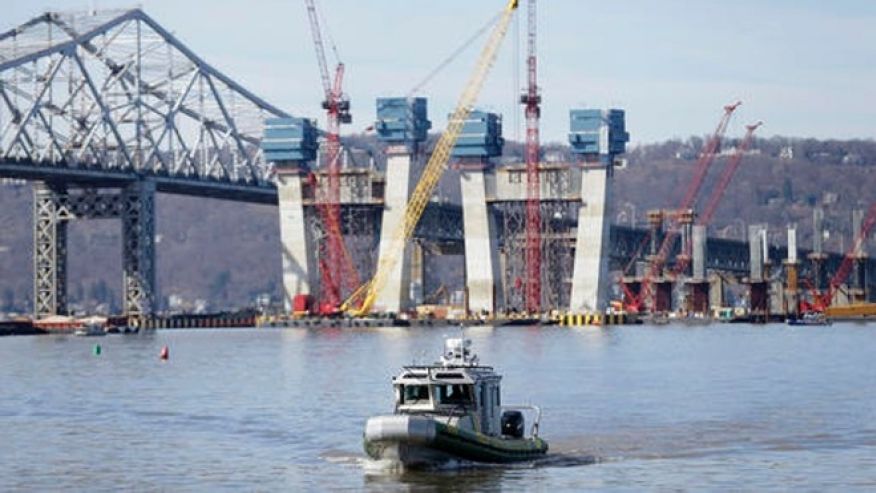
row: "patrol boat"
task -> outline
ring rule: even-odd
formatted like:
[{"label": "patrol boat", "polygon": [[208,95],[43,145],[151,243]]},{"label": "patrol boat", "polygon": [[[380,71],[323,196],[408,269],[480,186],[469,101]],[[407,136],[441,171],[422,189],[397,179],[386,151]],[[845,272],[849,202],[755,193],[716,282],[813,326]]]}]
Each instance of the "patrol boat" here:
[{"label": "patrol boat", "polygon": [[[477,356],[471,353],[471,340],[451,337],[445,341],[445,349],[440,361],[430,365],[408,365],[392,380],[395,396],[394,414],[371,417],[366,423],[364,435],[364,448],[370,458],[410,468],[438,467],[455,462],[505,463],[534,460],[545,455],[549,445],[538,436],[541,411],[537,406],[503,406],[501,402],[500,382],[502,378],[492,367],[479,365]],[[525,433],[524,410],[534,418],[528,437]]]}]

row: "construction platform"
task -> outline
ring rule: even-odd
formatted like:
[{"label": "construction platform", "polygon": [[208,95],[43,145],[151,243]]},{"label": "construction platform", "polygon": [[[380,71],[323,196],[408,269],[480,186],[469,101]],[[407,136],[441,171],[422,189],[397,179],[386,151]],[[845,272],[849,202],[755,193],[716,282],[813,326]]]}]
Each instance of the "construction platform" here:
[{"label": "construction platform", "polygon": [[860,303],[841,306],[832,306],[825,309],[825,316],[832,320],[865,320],[876,319],[876,303]]}]

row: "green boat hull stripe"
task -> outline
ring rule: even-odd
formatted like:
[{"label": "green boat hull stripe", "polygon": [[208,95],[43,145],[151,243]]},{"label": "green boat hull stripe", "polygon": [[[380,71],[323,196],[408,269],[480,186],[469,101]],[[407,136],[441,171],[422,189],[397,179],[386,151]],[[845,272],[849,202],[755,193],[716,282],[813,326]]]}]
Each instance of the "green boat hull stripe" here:
[{"label": "green boat hull stripe", "polygon": [[[461,459],[480,462],[492,462],[501,463],[530,460],[537,458],[546,454],[548,447],[547,443],[540,438],[524,439],[504,439],[471,432],[433,421],[435,429],[435,436],[429,443],[421,444],[408,443],[408,444],[432,449]],[[364,445],[366,453],[373,458],[379,459],[379,451],[382,447],[375,447],[376,443],[370,443],[366,440]],[[398,442],[405,443],[404,439]]]}]

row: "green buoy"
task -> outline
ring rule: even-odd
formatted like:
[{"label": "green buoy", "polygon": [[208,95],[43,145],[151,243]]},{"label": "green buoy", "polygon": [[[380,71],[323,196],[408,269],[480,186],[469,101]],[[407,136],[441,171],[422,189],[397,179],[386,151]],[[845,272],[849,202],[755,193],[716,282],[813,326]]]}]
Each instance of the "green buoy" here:
[{"label": "green buoy", "polygon": [[102,349],[100,344],[96,344],[93,349],[93,353],[96,357],[97,356],[101,355]]}]

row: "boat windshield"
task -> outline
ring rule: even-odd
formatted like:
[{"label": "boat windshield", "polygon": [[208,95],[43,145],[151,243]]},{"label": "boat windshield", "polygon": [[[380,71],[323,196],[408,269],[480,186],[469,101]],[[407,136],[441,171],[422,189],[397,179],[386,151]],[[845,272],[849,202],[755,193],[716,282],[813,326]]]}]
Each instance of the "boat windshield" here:
[{"label": "boat windshield", "polygon": [[437,395],[439,404],[459,405],[462,404],[467,405],[473,403],[472,385],[454,384],[448,384],[444,385],[436,385]]},{"label": "boat windshield", "polygon": [[425,404],[430,402],[428,387],[427,385],[405,385],[403,395],[403,404]]}]

